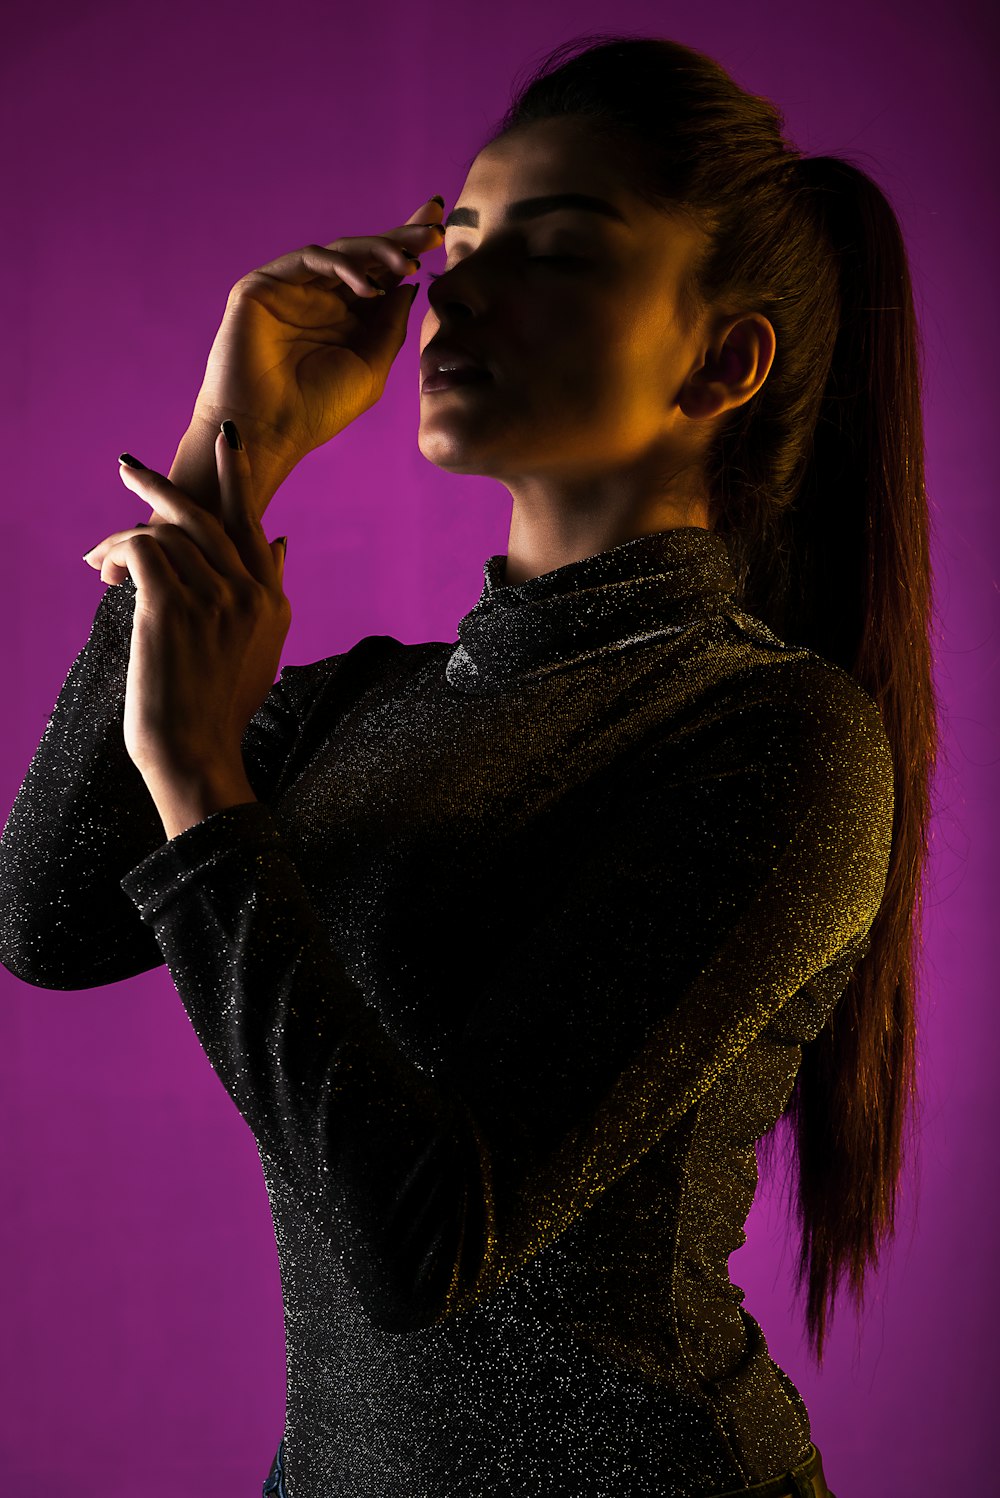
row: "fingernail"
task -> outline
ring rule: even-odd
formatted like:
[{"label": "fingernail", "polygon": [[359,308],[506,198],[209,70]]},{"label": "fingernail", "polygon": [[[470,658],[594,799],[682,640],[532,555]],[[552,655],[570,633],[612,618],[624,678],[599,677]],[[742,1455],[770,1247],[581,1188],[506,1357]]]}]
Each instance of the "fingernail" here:
[{"label": "fingernail", "polygon": [[244,446],[237,428],[234,422],[227,418],[222,421],[221,426],[221,430],[225,437],[228,445],[231,449],[242,450]]},{"label": "fingernail", "polygon": [[[89,550],[82,554],[82,559],[87,560],[100,543],[96,543]],[[146,522],[136,522],[136,528],[148,528],[148,523]]]},{"label": "fingernail", "polygon": [[378,283],[370,276],[366,274],[365,278],[370,286],[380,295],[386,295],[386,289],[378,285]]},{"label": "fingernail", "polygon": [[119,455],[119,462],[134,469],[143,470],[147,467],[127,451]]},{"label": "fingernail", "polygon": [[442,195],[434,195],[431,201],[437,201],[443,209],[445,205],[445,201]]},{"label": "fingernail", "polygon": [[282,545],[284,551],[287,555],[287,536],[283,536],[278,538]]}]

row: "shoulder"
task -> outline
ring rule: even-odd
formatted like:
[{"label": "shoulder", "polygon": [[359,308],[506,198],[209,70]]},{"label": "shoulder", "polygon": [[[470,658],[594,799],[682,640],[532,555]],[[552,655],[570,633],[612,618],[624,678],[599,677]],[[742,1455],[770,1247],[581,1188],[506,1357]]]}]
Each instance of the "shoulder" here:
[{"label": "shoulder", "polygon": [[850,672],[811,649],[786,642],[755,617],[733,608],[715,622],[729,648],[720,656],[725,661],[710,689],[736,713],[752,710],[764,725],[770,712],[774,714],[775,728],[796,726],[799,734],[818,749],[834,745],[866,746],[875,754],[890,755],[890,747],[878,704]]},{"label": "shoulder", "polygon": [[757,618],[734,609],[710,619],[691,636],[685,653],[657,674],[656,701],[650,735],[642,749],[651,749],[659,767],[719,784],[732,775],[757,784],[762,795],[791,799],[816,797],[828,804],[892,807],[894,776],[892,752],[877,703],[850,673],[814,651],[782,640]]}]

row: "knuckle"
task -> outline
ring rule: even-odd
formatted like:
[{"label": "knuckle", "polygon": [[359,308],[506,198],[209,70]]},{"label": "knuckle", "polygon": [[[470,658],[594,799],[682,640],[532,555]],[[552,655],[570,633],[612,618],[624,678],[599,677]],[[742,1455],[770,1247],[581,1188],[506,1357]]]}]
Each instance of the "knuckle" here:
[{"label": "knuckle", "polygon": [[237,579],[232,585],[230,594],[234,608],[246,615],[254,615],[260,612],[262,599],[262,586],[253,578]]},{"label": "knuckle", "polygon": [[148,525],[136,532],[136,536],[153,536],[159,540],[165,538],[174,539],[185,534],[181,527],[174,521],[162,521],[154,527]]},{"label": "knuckle", "polygon": [[207,608],[214,616],[219,616],[231,611],[232,602],[230,592],[223,580],[212,578],[206,583],[204,592],[202,596],[202,606]]},{"label": "knuckle", "polygon": [[254,268],[243,275],[234,283],[230,291],[228,300],[230,305],[237,305],[265,282],[268,278],[263,270]]}]

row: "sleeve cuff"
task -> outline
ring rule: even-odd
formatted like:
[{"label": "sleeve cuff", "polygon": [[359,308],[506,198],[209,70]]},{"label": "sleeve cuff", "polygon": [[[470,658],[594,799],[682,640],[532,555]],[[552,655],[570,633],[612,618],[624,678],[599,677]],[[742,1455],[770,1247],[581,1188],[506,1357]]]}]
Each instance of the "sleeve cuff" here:
[{"label": "sleeve cuff", "polygon": [[269,808],[259,800],[221,809],[181,832],[154,850],[120,880],[120,888],[134,901],[144,921],[152,922],[173,894],[179,891],[189,876],[223,859],[239,858],[244,866],[267,851],[280,849],[282,842],[277,823]]}]

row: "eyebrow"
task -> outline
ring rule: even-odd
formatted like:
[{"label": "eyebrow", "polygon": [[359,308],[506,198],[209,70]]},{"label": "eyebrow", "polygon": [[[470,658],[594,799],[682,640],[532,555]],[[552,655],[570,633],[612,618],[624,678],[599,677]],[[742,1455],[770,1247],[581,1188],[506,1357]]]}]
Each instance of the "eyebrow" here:
[{"label": "eyebrow", "polygon": [[[508,222],[520,221],[562,209],[570,209],[596,212],[619,221],[627,225],[628,221],[618,208],[606,200],[586,194],[568,192],[539,196],[515,202],[508,208],[506,218]],[[479,214],[476,209],[457,207],[444,219],[444,228],[464,226],[476,228],[479,224]]]}]

